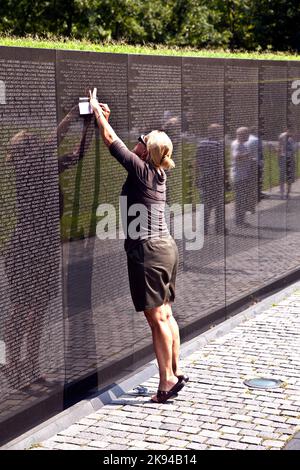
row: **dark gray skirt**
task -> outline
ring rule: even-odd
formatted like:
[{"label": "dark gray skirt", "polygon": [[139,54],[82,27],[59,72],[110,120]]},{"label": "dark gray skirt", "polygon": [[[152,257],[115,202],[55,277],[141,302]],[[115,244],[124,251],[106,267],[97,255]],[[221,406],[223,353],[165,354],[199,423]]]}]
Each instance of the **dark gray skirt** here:
[{"label": "dark gray skirt", "polygon": [[127,253],[129,283],[132,299],[137,312],[160,306],[166,301],[173,302],[175,298],[175,284],[178,265],[178,249],[175,240],[171,237],[164,237],[162,238],[150,239],[140,242]]}]

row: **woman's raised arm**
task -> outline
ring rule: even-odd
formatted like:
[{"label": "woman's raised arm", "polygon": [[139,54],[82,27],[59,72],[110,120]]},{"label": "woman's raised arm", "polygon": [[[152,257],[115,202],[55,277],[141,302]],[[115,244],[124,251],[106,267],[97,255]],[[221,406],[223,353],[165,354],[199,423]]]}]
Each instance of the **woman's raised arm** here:
[{"label": "woman's raised arm", "polygon": [[99,103],[96,97],[97,90],[98,89],[94,88],[92,93],[90,89],[90,104],[94,112],[97,123],[100,129],[103,140],[106,146],[109,147],[114,141],[119,139],[117,135],[109,123],[108,120],[110,113],[109,107],[105,104]]}]

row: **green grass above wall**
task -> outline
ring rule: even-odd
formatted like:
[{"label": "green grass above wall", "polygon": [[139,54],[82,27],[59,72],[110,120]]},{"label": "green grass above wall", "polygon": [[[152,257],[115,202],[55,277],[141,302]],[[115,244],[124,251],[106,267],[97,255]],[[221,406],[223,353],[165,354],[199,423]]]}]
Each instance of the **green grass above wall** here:
[{"label": "green grass above wall", "polygon": [[210,49],[201,49],[173,47],[167,47],[163,45],[129,45],[125,43],[116,42],[102,43],[95,43],[85,40],[81,40],[61,38],[46,39],[29,37],[22,37],[22,38],[0,35],[0,46],[9,46],[37,48],[61,49],[68,50],[77,50],[112,53],[161,55],[182,56],[208,57],[215,58],[231,58],[254,59],[283,60],[300,60],[300,55],[295,53],[266,51],[256,52],[231,51],[219,49],[214,50]]}]

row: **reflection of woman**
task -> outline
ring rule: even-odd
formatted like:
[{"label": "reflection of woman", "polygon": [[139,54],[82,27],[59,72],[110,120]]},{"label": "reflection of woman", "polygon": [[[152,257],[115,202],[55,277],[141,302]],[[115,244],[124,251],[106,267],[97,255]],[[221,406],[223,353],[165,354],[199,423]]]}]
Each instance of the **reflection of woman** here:
[{"label": "reflection of woman", "polygon": [[[283,199],[286,197],[288,199],[291,191],[291,187],[293,182],[295,182],[295,142],[290,131],[288,130],[282,133],[279,137],[279,143],[278,154],[279,158],[280,180],[280,188],[281,198]],[[287,192],[285,197],[285,182],[287,185]]]},{"label": "reflection of woman", "polygon": [[[7,377],[11,385],[25,384],[39,377],[39,346],[46,312],[52,289],[56,284],[52,277],[57,274],[55,270],[56,265],[57,249],[55,215],[51,213],[54,205],[51,201],[52,186],[50,180],[52,159],[46,154],[47,150],[38,137],[30,132],[20,131],[11,140],[6,164],[12,165],[15,174],[16,192],[16,223],[15,228],[5,253],[5,269],[9,284],[9,290],[11,305],[11,312],[5,326],[6,360]],[[21,351],[22,341],[26,338],[27,353],[25,359],[21,362]],[[52,219],[52,223],[47,222]]]},{"label": "reflection of woman", "polygon": [[99,104],[96,98],[96,89],[90,101],[104,141],[111,153],[128,172],[127,178],[122,190],[122,195],[127,197],[127,208],[135,204],[141,204],[145,209],[145,217],[141,218],[138,236],[130,232],[130,223],[132,219],[128,217],[128,223],[124,230],[127,237],[125,241],[125,249],[127,253],[128,269],[130,288],[133,301],[136,311],[143,311],[151,328],[155,353],[158,361],[160,377],[158,393],[151,398],[156,402],[164,402],[173,397],[183,388],[188,378],[182,375],[178,367],[179,345],[180,341],[178,326],[172,314],[171,303],[175,297],[175,283],[178,261],[178,250],[175,242],[169,233],[165,220],[164,212],[166,189],[166,178],[165,169],[170,169],[175,166],[171,157],[172,151],[172,144],[169,138],[163,131],[153,131],[145,136],[141,136],[132,153],[119,138],[109,124],[108,119],[110,112],[107,105]]},{"label": "reflection of woman", "polygon": [[235,199],[235,220],[237,225],[243,226],[247,225],[245,218],[247,211],[255,212],[255,208],[257,197],[256,163],[253,159],[249,150],[248,140],[249,138],[249,129],[246,127],[239,127],[236,132],[236,140],[233,141],[231,146],[232,164],[232,174],[234,183]]},{"label": "reflection of woman", "polygon": [[[8,281],[11,309],[10,314],[5,323],[6,364],[5,372],[10,385],[14,387],[27,384],[42,377],[40,369],[40,343],[50,298],[57,296],[60,255],[58,233],[58,207],[54,197],[56,193],[56,162],[53,157],[56,146],[56,139],[61,142],[62,130],[66,131],[75,112],[78,116],[78,108],[76,105],[64,119],[47,142],[43,142],[39,136],[24,130],[17,133],[10,141],[6,161],[7,166],[11,166],[15,175],[16,197],[15,217],[16,221],[15,228],[5,251],[5,270]],[[72,152],[63,155],[58,162],[59,173],[78,162],[83,156],[90,119],[85,119],[80,144],[76,146]],[[26,339],[26,356],[21,358],[22,342]],[[63,198],[60,190],[60,215],[63,211]]]}]

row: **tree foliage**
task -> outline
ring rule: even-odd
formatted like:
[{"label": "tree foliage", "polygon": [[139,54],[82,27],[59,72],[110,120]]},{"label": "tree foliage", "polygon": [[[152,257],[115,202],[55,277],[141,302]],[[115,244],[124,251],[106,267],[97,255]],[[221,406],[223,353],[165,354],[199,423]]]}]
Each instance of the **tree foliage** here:
[{"label": "tree foliage", "polygon": [[132,44],[147,43],[199,47],[223,47],[233,50],[238,49],[251,50],[264,49],[300,51],[300,2],[293,0],[0,0],[0,32],[21,36],[28,34],[42,36],[52,35],[86,39],[98,42],[105,40],[123,40]]}]

